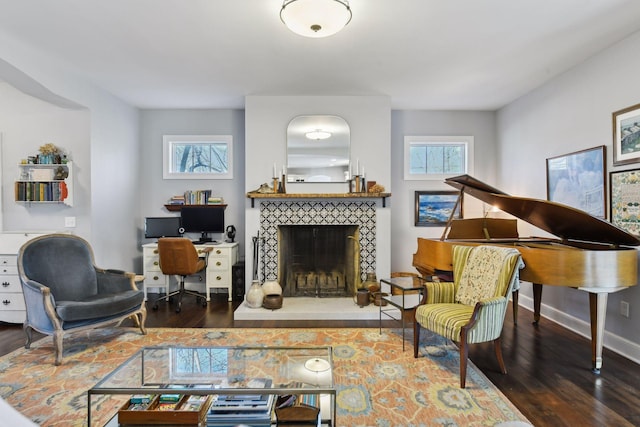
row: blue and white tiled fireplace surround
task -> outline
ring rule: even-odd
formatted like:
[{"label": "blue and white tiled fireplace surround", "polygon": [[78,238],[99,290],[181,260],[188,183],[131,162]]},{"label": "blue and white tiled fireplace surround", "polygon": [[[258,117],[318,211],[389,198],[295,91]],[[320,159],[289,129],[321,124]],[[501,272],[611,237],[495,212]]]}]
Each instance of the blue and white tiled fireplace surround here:
[{"label": "blue and white tiled fireplace surround", "polygon": [[358,227],[360,274],[363,282],[367,271],[376,271],[376,203],[371,201],[297,201],[265,201],[260,203],[260,235],[263,242],[262,255],[261,253],[265,280],[278,280],[279,242],[278,226],[301,225],[352,225]]}]

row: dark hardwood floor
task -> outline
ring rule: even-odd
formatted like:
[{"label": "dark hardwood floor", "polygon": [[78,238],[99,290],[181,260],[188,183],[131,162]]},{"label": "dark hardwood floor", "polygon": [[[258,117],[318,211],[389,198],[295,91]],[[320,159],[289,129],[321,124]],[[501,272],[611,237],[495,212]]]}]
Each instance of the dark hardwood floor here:
[{"label": "dark hardwood floor", "polygon": [[[591,345],[590,341],[543,318],[538,326],[531,324],[532,312],[521,308],[519,312],[518,324],[514,325],[511,311],[508,312],[503,335],[503,351],[508,374],[503,376],[499,372],[491,344],[481,344],[470,347],[470,359],[520,410],[536,426],[640,426],[640,366],[612,352],[605,349],[603,366],[600,376],[591,372]],[[149,305],[147,327],[200,327],[204,328],[253,327],[378,327],[378,321],[233,321],[233,311],[239,302],[229,303],[224,297],[213,298],[207,309],[197,305],[193,298],[185,298],[182,313],[176,314],[168,304],[162,304],[156,312]],[[0,324],[0,355],[6,354],[20,347],[25,343],[21,325]],[[407,351],[411,351],[411,343],[407,342]]]}]

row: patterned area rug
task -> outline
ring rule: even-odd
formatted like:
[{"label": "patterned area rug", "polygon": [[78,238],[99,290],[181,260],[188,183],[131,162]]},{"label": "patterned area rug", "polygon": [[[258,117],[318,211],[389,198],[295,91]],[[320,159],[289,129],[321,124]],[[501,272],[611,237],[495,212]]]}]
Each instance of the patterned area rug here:
[{"label": "patterned area rug", "polygon": [[[189,329],[149,328],[146,337],[133,328],[108,328],[70,334],[65,339],[64,361],[61,366],[53,365],[53,347],[51,337],[35,342],[30,350],[20,349],[0,358],[0,395],[18,410],[42,426],[83,426],[87,424],[86,391],[143,346],[166,345],[201,346],[265,345],[282,346],[333,346],[338,409],[336,423],[338,427],[371,426],[386,427],[417,426],[492,426],[509,421],[527,421],[524,417],[477,368],[470,363],[466,390],[459,389],[459,360],[456,346],[437,336],[425,335],[421,340],[421,357],[414,359],[410,344],[403,352],[400,330],[384,329],[381,335],[378,329]],[[95,412],[102,426],[114,414],[121,403],[121,399],[99,397]]]}]

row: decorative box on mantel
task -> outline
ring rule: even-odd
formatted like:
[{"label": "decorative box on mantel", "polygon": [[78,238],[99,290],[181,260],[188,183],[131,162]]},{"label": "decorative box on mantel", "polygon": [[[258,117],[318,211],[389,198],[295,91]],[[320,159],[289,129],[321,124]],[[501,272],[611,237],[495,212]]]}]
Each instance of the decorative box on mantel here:
[{"label": "decorative box on mantel", "polygon": [[381,198],[383,207],[386,207],[386,198],[391,196],[391,193],[373,193],[369,192],[359,193],[285,193],[269,193],[249,192],[246,197],[251,199],[251,207],[254,208],[254,199],[346,199]]}]

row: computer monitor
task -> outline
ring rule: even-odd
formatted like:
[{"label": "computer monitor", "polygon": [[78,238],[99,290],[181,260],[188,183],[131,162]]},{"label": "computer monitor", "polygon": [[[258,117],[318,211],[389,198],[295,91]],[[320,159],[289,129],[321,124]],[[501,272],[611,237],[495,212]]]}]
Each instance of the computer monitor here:
[{"label": "computer monitor", "polygon": [[202,233],[199,242],[203,243],[212,241],[210,234],[215,233],[224,233],[225,229],[224,212],[224,207],[214,207],[206,205],[196,206],[198,205],[186,205],[181,208],[181,225],[185,232]]},{"label": "computer monitor", "polygon": [[177,237],[181,236],[180,230],[181,224],[180,217],[176,216],[169,217],[149,217],[145,218],[145,238]]}]

